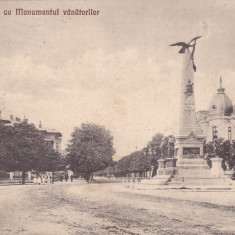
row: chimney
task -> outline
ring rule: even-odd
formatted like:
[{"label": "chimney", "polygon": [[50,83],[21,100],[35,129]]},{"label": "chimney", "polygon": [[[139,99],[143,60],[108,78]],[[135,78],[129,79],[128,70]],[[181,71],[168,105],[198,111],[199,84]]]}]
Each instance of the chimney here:
[{"label": "chimney", "polygon": [[24,123],[28,123],[28,119],[24,116],[24,120],[23,121]]}]

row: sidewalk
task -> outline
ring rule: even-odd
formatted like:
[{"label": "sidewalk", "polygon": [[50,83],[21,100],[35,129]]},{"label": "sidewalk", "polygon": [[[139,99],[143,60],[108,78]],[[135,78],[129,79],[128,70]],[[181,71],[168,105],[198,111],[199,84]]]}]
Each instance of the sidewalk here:
[{"label": "sidewalk", "polygon": [[[12,183],[10,180],[6,180],[6,182],[0,181],[0,187],[3,186],[16,186],[23,185],[25,186],[30,185],[34,185],[33,181],[26,181],[25,184],[23,184],[20,182],[18,181],[20,180],[14,180]],[[72,181],[74,182],[68,181],[56,181],[53,183],[43,183],[45,184],[41,183],[40,185],[46,185],[61,184],[70,184],[80,182],[85,182],[85,180],[83,179],[76,179],[74,180]],[[37,183],[36,185],[38,185]]]},{"label": "sidewalk", "polygon": [[152,197],[169,198],[179,200],[183,200],[202,203],[207,203],[220,206],[233,207],[235,207],[235,189],[223,190],[225,189],[207,189],[209,190],[201,189],[172,189],[166,188],[151,190],[148,189],[144,190],[125,188],[125,192],[128,192],[133,194],[142,195],[147,195]]}]

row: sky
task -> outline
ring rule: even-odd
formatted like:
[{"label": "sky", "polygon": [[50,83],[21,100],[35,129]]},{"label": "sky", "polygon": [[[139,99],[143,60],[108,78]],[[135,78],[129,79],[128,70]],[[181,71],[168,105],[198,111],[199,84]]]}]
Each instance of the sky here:
[{"label": "sky", "polygon": [[[41,121],[44,128],[52,128],[61,131],[63,136],[63,149],[67,145],[74,127],[78,127],[83,123],[94,123],[105,126],[113,135],[116,152],[114,159],[118,159],[136,150],[145,147],[155,133],[175,134],[179,117],[182,56],[177,53],[179,49],[168,45],[180,41],[187,41],[200,34],[202,38],[198,40],[195,55],[196,73],[194,73],[196,110],[207,109],[219,85],[219,78],[223,77],[223,84],[229,97],[235,101],[235,1],[215,0],[199,0],[195,1],[187,0],[123,0],[63,1],[55,0],[53,1],[1,1],[0,8],[0,106],[3,116],[7,117],[11,114],[22,118],[26,116],[30,122],[36,125]],[[60,9],[60,16],[15,16],[15,8],[22,8],[26,10],[55,9]],[[91,9],[100,11],[99,16],[64,16],[62,11],[68,9]],[[13,15],[4,15],[4,10],[11,10]]]}]

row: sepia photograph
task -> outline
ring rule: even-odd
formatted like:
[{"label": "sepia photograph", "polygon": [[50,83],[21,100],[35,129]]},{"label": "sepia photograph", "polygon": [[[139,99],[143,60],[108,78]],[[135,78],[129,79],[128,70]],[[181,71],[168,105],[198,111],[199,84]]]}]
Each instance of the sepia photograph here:
[{"label": "sepia photograph", "polygon": [[101,235],[118,234],[145,235],[206,234],[229,235],[235,234],[235,0],[29,0],[0,0],[0,219],[0,234],[45,235]]}]

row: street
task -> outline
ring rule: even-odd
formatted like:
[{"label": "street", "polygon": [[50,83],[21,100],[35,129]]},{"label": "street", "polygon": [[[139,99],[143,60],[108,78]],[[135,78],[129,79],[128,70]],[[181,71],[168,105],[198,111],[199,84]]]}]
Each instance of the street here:
[{"label": "street", "polygon": [[[133,190],[125,188],[121,184],[115,183],[100,183],[88,184],[84,182],[62,183],[58,182],[53,185],[32,185],[2,186],[0,188],[1,211],[0,234],[78,234],[235,234],[235,213],[234,196],[235,192],[199,192],[156,190],[150,192],[142,190]],[[231,205],[229,202],[231,197]]]}]

